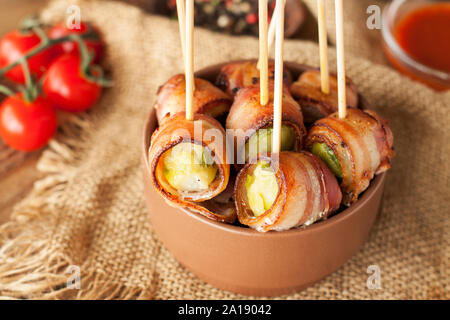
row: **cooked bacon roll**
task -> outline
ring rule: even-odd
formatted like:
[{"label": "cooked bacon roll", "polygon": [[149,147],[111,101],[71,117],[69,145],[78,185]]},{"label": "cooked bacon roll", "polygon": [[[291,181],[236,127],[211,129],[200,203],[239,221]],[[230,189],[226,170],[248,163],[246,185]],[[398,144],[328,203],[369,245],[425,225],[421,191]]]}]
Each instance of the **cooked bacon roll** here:
[{"label": "cooked bacon roll", "polygon": [[186,120],[184,111],[175,115],[163,122],[161,126],[154,132],[151,138],[151,145],[149,151],[149,158],[153,183],[156,189],[171,206],[184,207],[204,215],[209,218],[219,221],[232,223],[235,219],[235,210],[225,210],[221,212],[214,212],[207,208],[214,203],[210,201],[226,189],[230,174],[230,168],[226,161],[226,145],[225,132],[219,122],[211,117],[200,114],[194,114],[194,121]]},{"label": "cooked bacon roll", "polygon": [[341,187],[344,194],[344,204],[349,205],[355,202],[360,194],[367,188],[373,176],[389,169],[391,160],[394,156],[393,145],[393,135],[385,120],[380,117],[373,111],[348,108],[346,119],[340,119],[337,113],[316,121],[311,127],[306,140],[306,148],[323,159],[336,176],[342,180]]},{"label": "cooked bacon roll", "polygon": [[[337,78],[335,74],[330,74],[329,78],[330,90],[329,94],[322,93],[321,86],[321,75],[319,70],[312,69],[304,72],[299,76],[298,80],[291,85],[290,89],[293,96],[298,102],[301,105],[305,122],[309,124],[330,114],[338,111],[338,93]],[[358,93],[355,86],[351,80],[347,77],[346,84],[347,88],[346,92],[347,98],[347,105],[351,107],[358,107]]]},{"label": "cooked bacon roll", "polygon": [[236,175],[230,175],[229,181],[226,189],[218,195],[212,199],[196,204],[200,205],[211,212],[213,212],[221,216],[226,216],[232,218],[229,222],[233,222],[236,218],[236,209],[234,201],[234,190]]},{"label": "cooked bacon roll", "polygon": [[235,201],[238,218],[241,223],[261,232],[265,232],[270,230],[281,231],[301,226],[307,226],[319,220],[324,219],[339,208],[342,196],[337,180],[324,163],[317,157],[307,152],[281,152],[277,163],[272,162],[270,157],[260,157],[258,162],[246,165],[238,175],[235,187]]},{"label": "cooked bacon roll", "polygon": [[[226,129],[232,129],[235,141],[235,156],[236,164],[243,164],[260,153],[266,153],[271,151],[273,119],[273,90],[270,90],[269,103],[265,106],[260,106],[260,91],[259,87],[248,87],[240,90],[237,95],[228,115],[226,122]],[[281,144],[281,151],[287,150],[298,151],[302,149],[304,136],[306,135],[306,130],[303,123],[301,108],[292,97],[286,88],[283,93]]]},{"label": "cooked bacon roll", "polygon": [[[199,78],[195,78],[195,82],[194,99],[193,103],[194,113],[200,113],[205,114],[217,119],[223,116],[228,112],[232,102],[231,97],[209,82]],[[158,90],[157,100],[155,105],[158,122],[160,124],[174,114],[185,111],[185,103],[186,99],[185,90],[185,76],[182,74],[178,74],[169,79],[165,84],[161,86]]]},{"label": "cooked bacon roll", "polygon": [[[246,87],[255,86],[259,84],[260,71],[257,67],[257,61],[251,60],[253,61],[236,62],[225,65],[221,70],[217,79],[216,84],[217,86],[230,95],[234,96],[239,90]],[[273,60],[269,60],[268,65],[269,83],[274,83],[274,77],[275,65]],[[287,68],[284,68],[283,75],[285,85],[289,86],[291,82],[291,76]]]}]

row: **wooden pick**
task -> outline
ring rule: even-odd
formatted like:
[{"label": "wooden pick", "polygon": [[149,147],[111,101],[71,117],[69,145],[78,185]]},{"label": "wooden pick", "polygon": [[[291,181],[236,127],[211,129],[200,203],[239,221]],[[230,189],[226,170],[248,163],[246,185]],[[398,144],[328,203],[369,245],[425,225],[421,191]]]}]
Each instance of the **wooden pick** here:
[{"label": "wooden pick", "polygon": [[285,0],[278,0],[276,6],[277,6],[276,23],[275,53],[275,73],[274,96],[274,110],[273,129],[272,152],[279,155],[281,147],[281,134],[282,112],[283,77],[283,55],[284,33],[284,12]]},{"label": "wooden pick", "polygon": [[335,0],[336,22],[336,32],[337,54],[337,63],[338,91],[338,104],[339,118],[344,119],[346,116],[347,109],[346,100],[346,86],[345,63],[344,42],[343,19],[343,0]]},{"label": "wooden pick", "polygon": [[259,38],[259,44],[260,82],[260,103],[263,107],[268,103],[269,97],[268,72],[268,51],[267,28],[267,20],[268,16],[267,12],[268,0],[259,0]]},{"label": "wooden pick", "polygon": [[183,62],[184,66],[186,63],[186,53],[185,55],[186,47],[186,37],[185,39],[186,33],[185,29],[186,25],[186,21],[185,4],[185,0],[176,0],[177,13],[178,19],[180,37],[182,52],[183,58]]},{"label": "wooden pick", "polygon": [[321,89],[324,94],[330,94],[329,75],[328,56],[327,51],[328,47],[327,40],[327,35],[325,15],[325,0],[317,0],[318,10],[318,30],[319,36],[320,58],[321,85]]},{"label": "wooden pick", "polygon": [[194,61],[193,42],[194,20],[194,0],[186,0],[186,51],[185,68],[186,90],[186,119],[190,120],[194,119],[193,107],[194,85]]},{"label": "wooden pick", "polygon": [[[271,21],[269,26],[268,33],[267,41],[268,53],[269,53],[273,45],[274,39],[275,39],[276,21],[277,13],[277,8],[275,8],[274,12],[273,12]],[[260,60],[258,60],[257,67],[259,70],[260,68]]]}]

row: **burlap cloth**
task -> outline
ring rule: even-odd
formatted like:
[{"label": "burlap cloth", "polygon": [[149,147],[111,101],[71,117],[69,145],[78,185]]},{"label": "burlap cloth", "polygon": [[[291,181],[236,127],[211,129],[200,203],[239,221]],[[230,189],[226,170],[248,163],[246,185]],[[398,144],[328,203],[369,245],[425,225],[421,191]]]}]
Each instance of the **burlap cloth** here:
[{"label": "burlap cloth", "polygon": [[[144,122],[154,100],[157,87],[172,75],[183,70],[177,24],[164,18],[144,14],[138,9],[118,2],[100,2],[81,2],[82,18],[94,21],[103,32],[107,47],[107,63],[113,74],[115,86],[105,92],[99,104],[91,112],[70,118],[44,153],[37,167],[47,174],[44,179],[37,182],[31,195],[16,207],[12,221],[0,227],[0,296],[7,298],[143,298],[167,299],[246,298],[219,290],[200,280],[181,266],[161,244],[152,229],[144,203],[140,159],[141,134]],[[384,205],[368,241],[359,252],[341,268],[319,283],[301,292],[280,298],[296,299],[311,298],[389,299],[394,298],[449,298],[449,184],[449,116],[450,94],[438,94],[401,76],[394,71],[348,54],[347,64],[348,74],[377,111],[389,120],[394,133],[397,156],[389,173],[384,196]],[[258,47],[255,38],[232,38],[196,29],[195,40],[195,64],[197,69],[227,60],[256,57]],[[311,42],[286,41],[284,59],[318,66],[318,47]],[[366,287],[368,265],[378,265],[381,272],[381,290],[371,290]],[[67,268],[71,265],[79,265],[81,272],[81,290],[66,288]],[[48,20],[61,18],[65,14],[67,2],[51,3],[43,16]],[[358,37],[347,36],[348,47],[358,49]],[[355,6],[355,2],[346,1],[346,16]],[[330,49],[331,67],[335,67],[335,52]],[[360,24],[352,27],[362,29]]]}]

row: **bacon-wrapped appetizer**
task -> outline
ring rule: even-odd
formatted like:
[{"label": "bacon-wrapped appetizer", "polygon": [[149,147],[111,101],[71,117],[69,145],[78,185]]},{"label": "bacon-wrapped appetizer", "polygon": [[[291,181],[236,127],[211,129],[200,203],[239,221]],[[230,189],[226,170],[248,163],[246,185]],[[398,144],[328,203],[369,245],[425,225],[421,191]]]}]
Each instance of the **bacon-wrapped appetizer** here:
[{"label": "bacon-wrapped appetizer", "polygon": [[[231,108],[226,121],[226,128],[233,130],[235,141],[235,158],[237,164],[242,164],[253,158],[258,154],[271,152],[272,137],[273,109],[273,90],[270,90],[269,101],[264,107],[260,103],[260,91],[259,87],[246,87],[239,91]],[[304,126],[301,108],[286,89],[283,93],[282,106],[281,151],[298,151],[302,149],[304,136],[306,135],[306,130]]]},{"label": "bacon-wrapped appetizer", "polygon": [[[296,82],[293,83],[290,88],[291,93],[302,107],[305,123],[309,124],[315,121],[338,111],[338,99],[337,78],[335,74],[330,74],[329,78],[330,90],[329,94],[324,94],[321,89],[321,75],[319,70],[311,69],[301,74]],[[347,105],[351,107],[358,107],[358,93],[355,86],[351,80],[347,77],[346,86]]]},{"label": "bacon-wrapped appetizer", "polygon": [[280,152],[277,167],[269,157],[260,157],[256,163],[247,164],[238,175],[235,187],[235,200],[238,218],[241,224],[246,225],[261,232],[265,232],[270,230],[281,231],[301,226],[307,226],[319,220],[324,219],[339,208],[342,196],[337,180],[324,163],[317,157],[307,152]]},{"label": "bacon-wrapped appetizer", "polygon": [[343,192],[343,203],[348,206],[355,202],[360,194],[367,188],[373,176],[389,169],[391,160],[395,154],[393,150],[393,135],[385,120],[380,117],[373,111],[348,108],[346,118],[341,120],[337,113],[316,121],[311,127],[306,140],[306,148],[321,158],[341,182],[341,188]]},{"label": "bacon-wrapped appetizer", "polygon": [[[260,71],[257,67],[257,61],[245,61],[243,62],[236,62],[225,65],[221,70],[217,79],[216,85],[230,95],[234,96],[242,88],[259,85]],[[268,64],[269,83],[274,83],[274,72],[275,68],[274,61],[270,60]],[[291,76],[287,68],[284,68],[283,76],[285,85],[289,86],[291,82]]]},{"label": "bacon-wrapped appetizer", "polygon": [[[195,78],[195,82],[194,99],[193,103],[194,113],[200,113],[208,115],[214,118],[219,119],[227,113],[232,103],[231,97],[209,82],[199,78]],[[174,114],[185,111],[186,92],[185,89],[185,76],[182,74],[178,74],[169,79],[167,82],[158,89],[158,94],[155,106],[158,122],[160,124]]]},{"label": "bacon-wrapped appetizer", "polygon": [[225,132],[219,122],[211,117],[201,114],[194,114],[194,121],[186,120],[184,111],[173,116],[168,120],[164,121],[151,137],[151,145],[149,151],[149,158],[153,184],[158,191],[169,204],[173,206],[184,207],[218,221],[232,223],[235,219],[235,210],[224,210],[224,212],[213,212],[209,209],[214,202],[210,200],[226,189],[230,174],[230,166],[226,162],[226,145]]}]

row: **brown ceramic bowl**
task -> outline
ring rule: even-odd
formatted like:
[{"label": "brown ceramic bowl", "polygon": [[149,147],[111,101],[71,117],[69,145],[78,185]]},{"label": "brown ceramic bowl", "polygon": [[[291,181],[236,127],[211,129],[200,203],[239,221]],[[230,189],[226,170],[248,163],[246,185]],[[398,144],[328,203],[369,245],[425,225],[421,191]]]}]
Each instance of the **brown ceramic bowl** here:
[{"label": "brown ceramic bowl", "polygon": [[[290,293],[301,290],[319,281],[339,268],[353,255],[358,251],[367,238],[380,207],[385,179],[385,173],[377,176],[355,204],[331,218],[304,228],[278,232],[260,233],[251,229],[217,222],[195,213],[169,206],[156,191],[152,184],[148,156],[150,137],[156,126],[155,110],[151,108],[143,138],[143,162],[145,190],[145,196],[153,228],[162,242],[181,264],[191,271],[201,279],[219,288],[241,294],[259,296],[272,296]],[[221,64],[199,71],[195,75],[213,81],[220,70]],[[286,63],[295,77],[309,67],[291,63]]]}]

